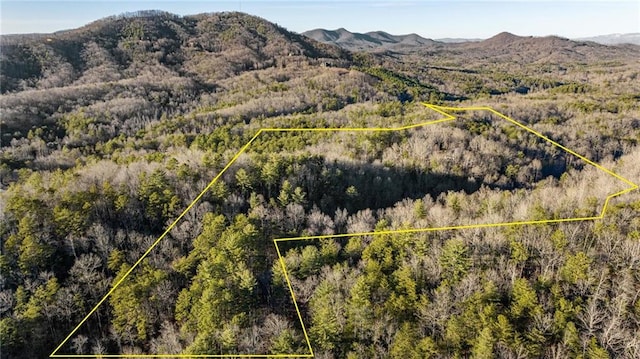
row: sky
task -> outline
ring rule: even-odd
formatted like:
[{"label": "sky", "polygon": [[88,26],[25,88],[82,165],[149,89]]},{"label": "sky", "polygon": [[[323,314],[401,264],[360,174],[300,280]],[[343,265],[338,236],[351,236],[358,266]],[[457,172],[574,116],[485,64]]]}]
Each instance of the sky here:
[{"label": "sky", "polygon": [[618,33],[640,33],[640,0],[584,1],[518,0],[486,1],[482,0],[468,1],[451,0],[447,1],[426,0],[418,1],[342,1],[336,0],[314,1],[305,0],[293,1],[248,0],[220,1],[159,1],[141,0],[133,1],[111,0],[56,1],[52,0],[27,1],[15,0],[0,0],[0,30],[2,34],[19,33],[50,32],[75,28],[104,17],[139,10],[162,10],[181,15],[190,15],[206,12],[229,11],[240,11],[259,16],[295,32],[301,32],[317,28],[334,29],[342,27],[354,32],[364,32],[381,30],[394,34],[416,33],[426,38],[487,38],[504,31],[524,36],[529,35],[537,36],[556,35],[572,38]]}]

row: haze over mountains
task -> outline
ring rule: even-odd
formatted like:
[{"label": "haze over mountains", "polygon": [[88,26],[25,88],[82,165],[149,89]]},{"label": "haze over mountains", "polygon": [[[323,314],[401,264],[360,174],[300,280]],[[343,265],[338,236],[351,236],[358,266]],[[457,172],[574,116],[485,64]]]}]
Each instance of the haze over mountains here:
[{"label": "haze over mountains", "polygon": [[591,37],[577,38],[576,40],[588,41],[592,41],[598,43],[608,45],[625,44],[631,44],[640,45],[640,33],[629,33],[625,34],[614,34],[602,35]]}]

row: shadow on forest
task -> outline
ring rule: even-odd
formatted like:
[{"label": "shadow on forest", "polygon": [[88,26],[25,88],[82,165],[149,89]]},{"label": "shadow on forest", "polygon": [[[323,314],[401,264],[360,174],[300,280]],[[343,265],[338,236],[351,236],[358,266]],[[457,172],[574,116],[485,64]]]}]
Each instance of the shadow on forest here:
[{"label": "shadow on forest", "polygon": [[346,208],[350,214],[368,208],[372,210],[390,207],[404,199],[418,199],[428,195],[435,201],[441,194],[451,191],[456,192],[464,191],[467,195],[477,191],[483,186],[492,190],[509,191],[517,189],[533,189],[538,181],[550,177],[558,179],[570,169],[580,170],[585,166],[583,161],[564,152],[553,155],[540,151],[535,151],[522,147],[521,151],[530,159],[539,158],[542,164],[537,175],[508,179],[501,173],[502,178],[495,182],[485,182],[483,177],[477,177],[425,171],[420,169],[397,166],[385,166],[379,163],[350,163],[341,161],[323,162],[322,181],[306,178],[302,179],[310,203],[316,204],[324,213],[333,213],[338,208]]},{"label": "shadow on forest", "polygon": [[[468,194],[477,191],[483,184],[480,180],[458,175],[437,173],[399,167],[388,167],[381,164],[363,163],[357,164],[335,161],[331,163],[323,163],[323,175],[319,178],[310,173],[301,173],[301,181],[307,194],[309,202],[317,205],[325,213],[332,213],[338,208],[346,208],[350,214],[367,208],[376,209],[389,207],[402,200],[407,198],[415,200],[429,194],[434,200],[441,194],[450,191],[463,191]],[[508,190],[514,188],[483,183],[487,187],[494,189]]]}]

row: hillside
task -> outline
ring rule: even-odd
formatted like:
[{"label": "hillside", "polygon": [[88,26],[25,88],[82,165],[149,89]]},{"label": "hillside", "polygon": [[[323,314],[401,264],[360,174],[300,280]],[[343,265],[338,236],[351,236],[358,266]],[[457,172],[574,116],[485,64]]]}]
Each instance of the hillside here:
[{"label": "hillside", "polygon": [[[208,94],[234,91],[239,86],[235,81],[250,71],[261,71],[269,80],[260,84],[266,88],[274,81],[283,87],[279,95],[290,97],[285,108],[280,105],[270,106],[270,111],[282,113],[304,110],[318,106],[313,90],[296,93],[300,78],[319,76],[323,72],[330,78],[336,73],[320,67],[326,64],[337,67],[348,67],[351,62],[351,54],[339,48],[319,43],[288,31],[260,18],[239,13],[222,13],[180,17],[168,13],[142,12],[103,19],[77,29],[54,34],[5,36],[0,39],[1,89],[6,96],[0,99],[0,103],[6,110],[3,114],[2,143],[6,144],[17,133],[21,138],[35,125],[60,121],[60,110],[68,111],[83,108],[90,113],[99,113],[113,105],[118,109],[112,111],[113,121],[101,120],[113,128],[137,128],[165,113],[169,114],[193,111],[202,106],[228,107],[246,100],[230,99],[231,103],[217,104]],[[337,95],[342,102],[348,102],[347,94]]]},{"label": "hillside", "polygon": [[239,13],[225,13],[180,17],[167,13],[151,11],[124,15],[100,20],[78,29],[52,34],[24,36],[16,35],[3,36],[0,41],[2,69],[1,92],[39,88],[69,86],[132,78],[149,73],[151,67],[170,76],[181,76],[207,83],[237,75],[246,71],[282,66],[289,62],[311,59],[317,61],[323,58],[338,60],[348,63],[349,55],[337,48],[314,42],[259,18]]},{"label": "hillside", "polygon": [[631,185],[640,182],[640,51],[635,45],[608,46],[553,37],[539,38],[503,33],[482,41],[444,44],[414,35],[395,36],[383,32],[313,31],[320,42],[255,16],[234,12],[180,16],[157,11],[145,11],[104,18],[77,29],[51,34],[1,36],[0,48],[0,359],[94,356],[309,356],[312,350],[316,358],[638,358],[640,353],[640,276],[640,195]]}]

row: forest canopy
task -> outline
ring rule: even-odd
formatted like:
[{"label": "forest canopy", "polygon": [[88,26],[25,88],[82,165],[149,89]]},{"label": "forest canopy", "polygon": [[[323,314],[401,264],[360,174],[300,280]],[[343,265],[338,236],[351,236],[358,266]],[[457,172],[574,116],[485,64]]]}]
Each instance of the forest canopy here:
[{"label": "forest canopy", "polygon": [[[420,127],[406,127],[443,118],[422,102],[454,107],[491,107],[595,163],[637,183],[640,173],[639,47],[605,46],[556,38],[520,38],[504,34],[473,44],[426,43],[410,51],[352,52],[296,34],[263,19],[237,12],[181,16],[151,11],[106,18],[77,29],[53,34],[1,36],[0,139],[0,358],[45,358],[55,351],[61,355],[139,355],[306,354],[310,346],[317,358],[442,358],[455,357],[636,358],[640,356],[640,198],[635,190],[608,201],[606,216],[598,220],[406,233],[403,229],[528,220],[598,217],[609,196],[630,186],[530,132],[485,111],[460,111],[456,120]],[[403,128],[397,131],[273,131],[255,135],[263,128]],[[323,239],[279,242],[277,251],[273,239],[325,235]],[[512,43],[525,44],[526,52],[517,52]],[[298,306],[293,305],[289,282]]]}]

